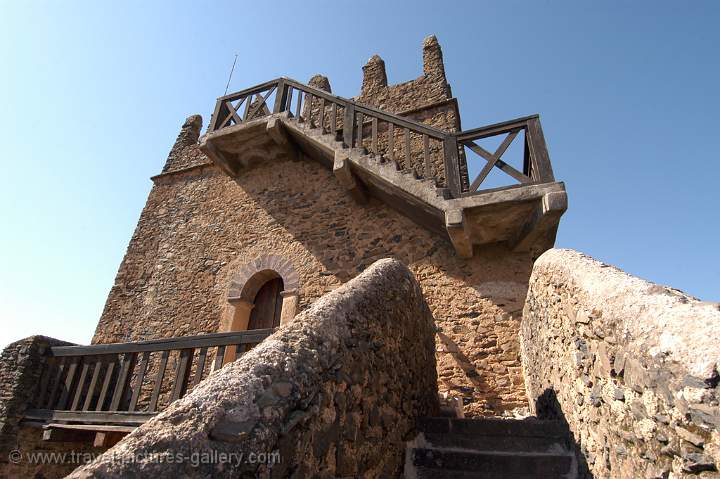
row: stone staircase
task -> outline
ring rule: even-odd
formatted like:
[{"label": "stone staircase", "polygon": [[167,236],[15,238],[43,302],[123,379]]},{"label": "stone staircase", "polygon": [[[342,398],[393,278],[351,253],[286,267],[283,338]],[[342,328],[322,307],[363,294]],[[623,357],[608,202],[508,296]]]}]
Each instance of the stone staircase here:
[{"label": "stone staircase", "polygon": [[403,168],[397,160],[389,160],[381,155],[373,155],[364,147],[348,147],[343,143],[340,132],[334,134],[327,132],[315,125],[310,126],[307,122],[302,122],[295,118],[284,118],[283,122],[285,126],[293,129],[307,138],[321,144],[327,149],[324,155],[332,157],[334,162],[338,156],[347,158],[357,166],[391,182],[410,195],[420,196],[424,200],[440,210],[445,207],[444,200],[450,199],[450,190],[445,187],[438,187],[435,178],[425,178],[413,168]]},{"label": "stone staircase", "polygon": [[[374,108],[286,78],[279,78],[218,99],[208,132],[200,138],[199,148],[225,173],[234,178],[245,169],[276,159],[311,159],[332,170],[339,183],[359,203],[366,203],[372,198],[379,200],[419,225],[449,240],[460,257],[471,258],[475,247],[488,244],[502,244],[514,251],[541,253],[553,245],[560,217],[567,207],[567,197],[563,183],[555,181],[538,116],[534,115],[460,132],[447,131],[389,112]],[[500,156],[520,132],[524,132],[524,155],[522,171],[501,160]],[[504,187],[481,189],[482,182],[495,167],[512,177],[511,184]],[[481,157],[482,171],[472,183],[467,176],[466,157],[468,150]],[[494,155],[475,142],[499,135],[506,137]],[[245,114],[238,110],[244,104]]]},{"label": "stone staircase", "polygon": [[405,479],[463,478],[492,479],[521,479],[538,478],[547,479],[562,478],[577,479],[577,466],[575,457],[568,443],[567,434],[560,422],[531,419],[518,420],[494,418],[474,419],[433,417],[421,419],[418,426],[419,434],[407,447],[405,469]]}]

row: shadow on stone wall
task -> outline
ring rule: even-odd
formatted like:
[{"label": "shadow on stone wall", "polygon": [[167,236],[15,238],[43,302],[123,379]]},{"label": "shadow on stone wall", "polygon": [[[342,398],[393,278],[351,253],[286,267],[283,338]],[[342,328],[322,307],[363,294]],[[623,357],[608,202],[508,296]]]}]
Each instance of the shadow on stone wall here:
[{"label": "shadow on stone wall", "polygon": [[[433,319],[412,272],[395,260],[381,260],[354,279],[319,300],[248,353],[214,373],[183,398],[133,432],[95,462],[74,472],[70,477],[230,477],[400,477],[406,441],[414,436],[417,418],[437,414],[439,406],[436,384]],[[184,459],[170,462],[167,457]]]},{"label": "shadow on stone wall", "polygon": [[589,466],[585,457],[582,452],[581,446],[575,439],[561,405],[557,397],[555,390],[550,388],[544,390],[542,394],[538,395],[535,400],[535,408],[536,416],[541,419],[558,421],[562,426],[566,435],[567,445],[575,454],[577,469],[577,479],[593,479],[594,477],[590,471]]},{"label": "shadow on stone wall", "polygon": [[[484,375],[474,364],[452,339],[446,334],[439,332],[437,335],[438,342],[442,344],[443,349],[448,353],[452,354],[457,364],[461,369],[472,385],[472,389],[482,393],[483,399],[488,405],[494,409],[502,405],[501,399],[493,388],[485,379]],[[464,392],[469,393],[473,391],[462,390]],[[463,401],[466,406],[468,401]]]},{"label": "shadow on stone wall", "polygon": [[[509,252],[503,245],[487,246],[468,259],[458,257],[449,240],[416,224],[374,198],[366,205],[358,205],[322,165],[306,158],[301,161],[286,161],[272,166],[260,166],[246,172],[229,184],[240,188],[235,194],[248,195],[259,212],[273,228],[279,230],[278,239],[289,236],[290,243],[279,253],[297,262],[301,280],[301,307],[306,308],[320,294],[331,290],[354,277],[375,261],[384,258],[394,258],[408,265],[417,277],[436,320],[438,330],[454,343],[454,351],[444,351],[438,340],[440,385],[471,405],[465,410],[468,415],[498,414],[526,405],[519,355],[518,330],[532,265],[531,254]],[[478,385],[479,376],[486,385]]]}]

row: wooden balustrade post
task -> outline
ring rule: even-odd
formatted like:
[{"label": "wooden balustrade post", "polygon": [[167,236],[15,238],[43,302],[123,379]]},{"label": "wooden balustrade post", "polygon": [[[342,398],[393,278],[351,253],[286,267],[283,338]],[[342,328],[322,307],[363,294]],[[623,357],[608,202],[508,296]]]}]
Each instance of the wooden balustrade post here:
[{"label": "wooden balustrade post", "polygon": [[40,383],[40,391],[34,402],[35,406],[40,408],[45,407],[45,403],[43,401],[45,400],[51,380],[57,361],[57,359],[51,356],[45,364],[45,368],[42,375]]},{"label": "wooden balustrade post", "polygon": [[325,133],[324,122],[325,124],[325,98],[321,97],[320,99],[319,116],[319,127],[322,133]]},{"label": "wooden balustrade post", "polygon": [[102,361],[99,357],[95,362],[93,372],[86,396],[83,406],[82,411],[90,411],[90,406],[92,401],[102,366]]},{"label": "wooden balustrade post", "polygon": [[362,112],[358,112],[356,116],[357,116],[357,139],[356,146],[359,148],[363,148],[363,133],[364,115]]},{"label": "wooden balustrade post", "polygon": [[68,398],[69,398],[73,384],[74,379],[81,357],[76,356],[72,358],[65,380],[64,384],[61,391],[60,398],[57,405],[57,409],[61,409],[62,410],[66,408]]},{"label": "wooden balustrade post", "polygon": [[537,182],[554,182],[555,180],[541,125],[538,117],[534,117],[529,119],[527,123],[526,135],[526,139],[529,150],[529,155],[532,162],[532,166],[530,170],[534,174],[532,179]]},{"label": "wooden balustrade post", "polygon": [[110,411],[118,411],[124,401],[126,393],[135,365],[137,354],[135,353],[125,353],[121,360],[121,364],[113,395],[111,400]]},{"label": "wooden balustrade post", "polygon": [[411,151],[411,142],[410,129],[406,127],[404,129],[404,146],[405,168],[411,170],[415,170],[412,162]]},{"label": "wooden balustrade post", "polygon": [[62,380],[65,367],[67,359],[66,357],[62,357],[59,362],[48,399],[47,400],[46,407],[51,409],[55,407],[55,399]]},{"label": "wooden balustrade post", "polygon": [[303,92],[302,90],[298,89],[297,90],[297,100],[295,109],[295,117],[298,122],[302,121],[301,113],[302,114]]},{"label": "wooden balustrade post", "polygon": [[447,186],[454,198],[459,198],[461,194],[461,183],[459,165],[459,159],[457,139],[454,135],[447,135],[443,142],[443,150],[444,162]]},{"label": "wooden balustrade post", "polygon": [[150,354],[151,353],[147,351],[143,353],[139,368],[136,380],[136,384],[132,391],[132,396],[128,410],[130,411],[134,411],[137,405],[143,382],[147,370]]},{"label": "wooden balustrade post", "polygon": [[279,113],[285,110],[287,102],[287,86],[284,79],[281,78],[278,82],[277,87],[275,94],[275,100],[273,109],[273,113]]},{"label": "wooden balustrade post", "polygon": [[192,364],[194,350],[192,347],[187,349],[182,349],[179,354],[178,361],[176,365],[176,371],[173,389],[171,397],[171,402],[183,397],[187,389],[188,381]]},{"label": "wooden balustrade post", "polygon": [[161,358],[160,362],[154,383],[153,390],[150,403],[148,409],[151,413],[152,412],[156,411],[163,381],[166,369],[170,351],[165,349],[161,354]]},{"label": "wooden balustrade post", "polygon": [[334,101],[331,106],[330,119],[330,132],[334,137],[334,139],[337,139],[337,105]]},{"label": "wooden balustrade post", "polygon": [[82,371],[76,387],[74,397],[70,409],[73,410],[77,410],[79,406],[82,393],[89,369],[90,365],[86,357],[81,357],[82,365]]},{"label": "wooden balustrade post", "polygon": [[314,95],[308,92],[305,95],[305,109],[307,113],[305,120],[305,127],[311,129],[312,127],[312,115],[313,111],[312,111],[314,99]]},{"label": "wooden balustrade post", "polygon": [[114,357],[109,359],[108,362],[99,398],[94,411],[102,411],[107,395],[113,373],[117,359],[115,354]]},{"label": "wooden balustrade post", "polygon": [[343,124],[343,142],[346,148],[351,148],[354,146],[354,137],[355,115],[355,106],[351,103],[347,103],[345,107],[344,117]]},{"label": "wooden balustrade post", "polygon": [[388,148],[387,157],[388,161],[392,163],[395,161],[394,158],[394,124],[390,122],[388,125]]},{"label": "wooden balustrade post", "polygon": [[[208,128],[208,132],[213,132],[219,127],[218,123],[223,120],[219,117],[222,115],[226,115],[230,113],[225,106],[223,100],[217,100],[215,108],[211,118],[210,123]],[[225,116],[223,116],[224,120]]]},{"label": "wooden balustrade post", "polygon": [[424,172],[423,176],[426,180],[432,178],[432,174],[430,158],[429,139],[428,134],[423,134],[423,154]]}]

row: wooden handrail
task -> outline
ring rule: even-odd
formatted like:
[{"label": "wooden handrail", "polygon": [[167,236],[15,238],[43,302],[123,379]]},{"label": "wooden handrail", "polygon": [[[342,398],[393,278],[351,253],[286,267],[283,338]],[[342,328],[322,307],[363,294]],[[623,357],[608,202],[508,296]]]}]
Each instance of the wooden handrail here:
[{"label": "wooden handrail", "polygon": [[222,345],[245,344],[257,343],[272,333],[274,329],[258,329],[246,331],[221,333],[213,333],[202,335],[149,340],[136,342],[100,344],[81,346],[56,346],[51,348],[51,354],[56,357],[71,356],[117,354],[122,353],[133,353],[149,351],[180,350],[178,349],[209,347]]},{"label": "wooden handrail", "polygon": [[519,126],[525,125],[529,120],[539,118],[538,114],[528,116],[502,122],[463,131],[456,134],[459,141],[463,141],[469,139],[479,139],[497,135],[511,130]]},{"label": "wooden handrail", "polygon": [[323,98],[328,101],[340,104],[346,106],[351,104],[354,108],[356,112],[360,112],[371,117],[375,117],[386,122],[391,122],[399,126],[410,129],[419,133],[424,133],[431,137],[442,140],[449,135],[449,133],[425,124],[389,113],[383,111],[324,91],[308,85],[306,85],[291,79],[285,79],[286,83],[296,89],[304,91],[318,97]]},{"label": "wooden handrail", "polygon": [[[49,349],[32,409],[25,415],[26,419],[44,419],[98,422],[136,421],[145,416],[154,414],[168,404],[182,397],[212,371],[221,367],[225,362],[236,359],[250,347],[260,342],[273,333],[274,329],[255,330],[158,339],[124,343],[100,344],[85,346],[57,346]],[[174,364],[172,375],[167,369]]]},{"label": "wooden handrail", "polygon": [[24,419],[50,422],[51,421],[73,421],[94,424],[99,424],[116,423],[140,425],[145,422],[156,414],[155,412],[107,412],[85,411],[60,411],[48,409],[28,409],[24,415]]},{"label": "wooden handrail", "polygon": [[[454,198],[475,194],[492,169],[497,167],[522,184],[546,183],[555,181],[538,115],[527,116],[456,133],[444,131],[426,124],[347,99],[286,77],[273,80],[218,98],[208,132],[213,132],[229,126],[260,118],[264,115],[285,112],[310,128],[318,126],[325,132],[335,134],[349,148],[369,148],[369,153],[395,163],[400,167],[413,171],[419,177],[435,180],[437,185],[447,187]],[[524,132],[525,144],[523,171],[519,171],[502,160],[501,156],[520,132]],[[460,170],[465,161],[466,150],[478,154],[487,162],[473,182],[467,179]],[[488,152],[474,141],[503,134],[508,135],[495,153]],[[444,180],[438,170],[433,168],[437,162],[443,165]],[[266,106],[265,114],[257,115]],[[272,110],[269,100],[273,93]],[[385,134],[383,142],[378,137]]]},{"label": "wooden handrail", "polygon": [[[547,152],[538,114],[516,119],[461,132],[457,134],[458,143],[463,147],[480,156],[487,162],[476,177],[470,184],[467,190],[463,195],[471,195],[477,193],[481,185],[495,166],[522,184],[546,183],[555,181]],[[523,172],[519,171],[501,159],[502,156],[520,132],[524,132],[524,151]],[[474,141],[503,134],[507,134],[504,140],[493,154]]]}]

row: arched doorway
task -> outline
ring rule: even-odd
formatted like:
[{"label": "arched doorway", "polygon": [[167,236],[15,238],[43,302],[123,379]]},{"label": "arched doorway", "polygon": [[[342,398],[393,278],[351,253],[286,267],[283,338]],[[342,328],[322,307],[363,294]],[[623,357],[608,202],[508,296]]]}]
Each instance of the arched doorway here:
[{"label": "arched doorway", "polygon": [[275,328],[280,326],[282,309],[282,301],[283,279],[278,277],[267,281],[261,286],[255,296],[247,328],[247,330]]},{"label": "arched doorway", "polygon": [[[294,317],[299,303],[298,289],[299,289],[298,275],[290,261],[278,256],[269,255],[259,257],[241,267],[231,280],[227,301],[233,306],[221,322],[220,331],[226,332],[276,328],[291,321]],[[227,347],[223,364],[235,360],[237,353],[245,351],[250,348],[244,345],[240,351],[235,347]]]}]

